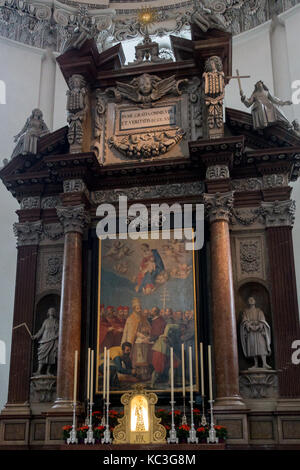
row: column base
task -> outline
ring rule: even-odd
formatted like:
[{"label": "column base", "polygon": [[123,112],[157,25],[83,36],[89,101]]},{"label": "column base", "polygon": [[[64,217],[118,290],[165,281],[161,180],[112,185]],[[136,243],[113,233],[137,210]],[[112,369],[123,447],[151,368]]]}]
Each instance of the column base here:
[{"label": "column base", "polygon": [[1,411],[1,416],[22,416],[26,417],[31,415],[31,410],[30,405],[27,401],[23,403],[7,403],[3,409]]},{"label": "column base", "polygon": [[[73,401],[68,399],[56,398],[56,399],[53,405],[49,411],[50,414],[53,410],[54,413],[60,412],[65,413],[73,413]],[[76,402],[76,414],[84,412],[83,411],[83,406],[80,402]]]},{"label": "column base", "polygon": [[246,409],[246,405],[242,397],[238,395],[237,396],[231,397],[220,397],[215,400],[214,407],[215,410],[244,410]]}]

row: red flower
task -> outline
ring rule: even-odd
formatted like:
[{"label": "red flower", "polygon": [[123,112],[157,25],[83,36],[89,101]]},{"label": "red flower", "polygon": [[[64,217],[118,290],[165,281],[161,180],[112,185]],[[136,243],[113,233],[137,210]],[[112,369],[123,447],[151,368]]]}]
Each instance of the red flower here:
[{"label": "red flower", "polygon": [[100,415],[103,413],[100,411],[93,411],[92,415],[94,416],[95,415]]},{"label": "red flower", "polygon": [[93,429],[101,431],[105,429],[105,426],[98,426]]},{"label": "red flower", "polygon": [[110,415],[114,415],[114,416],[118,415],[118,412],[115,410],[110,410],[109,413]]},{"label": "red flower", "polygon": [[194,410],[193,410],[195,414],[200,414],[201,412],[198,408],[194,408]]},{"label": "red flower", "polygon": [[158,409],[158,411],[156,412],[161,413],[165,413],[165,409]]},{"label": "red flower", "polygon": [[190,426],[186,425],[182,425],[178,427],[180,428],[178,429],[184,429],[182,430],[189,431],[190,430]]},{"label": "red flower", "polygon": [[66,425],[61,428],[65,431],[69,431],[71,428],[72,430],[72,426],[70,425]]},{"label": "red flower", "polygon": [[197,430],[197,432],[205,432],[205,428],[203,427],[199,427]]},{"label": "red flower", "polygon": [[169,430],[172,428],[170,426],[166,424],[164,427],[167,429],[165,430]]}]

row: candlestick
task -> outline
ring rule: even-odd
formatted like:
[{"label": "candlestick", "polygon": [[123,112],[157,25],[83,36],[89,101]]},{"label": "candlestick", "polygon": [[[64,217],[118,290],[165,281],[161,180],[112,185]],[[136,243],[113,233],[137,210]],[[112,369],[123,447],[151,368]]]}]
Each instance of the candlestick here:
[{"label": "candlestick", "polygon": [[93,398],[93,382],[94,362],[94,350],[90,350],[90,367],[89,369],[90,373],[88,378],[90,383],[89,389],[90,393],[89,400],[89,414],[88,429],[86,437],[84,440],[85,445],[86,444],[94,444],[95,440],[93,431],[92,420]]},{"label": "candlestick", "polygon": [[200,357],[201,375],[201,395],[203,396],[205,395],[204,390],[204,369],[203,352],[203,344],[201,341],[200,346]]},{"label": "candlestick", "polygon": [[181,347],[182,365],[182,389],[183,397],[185,397],[185,357],[184,344],[182,343]]},{"label": "candlestick", "polygon": [[188,443],[198,443],[198,439],[196,435],[196,431],[194,426],[193,405],[193,377],[192,356],[192,348],[193,347],[189,346],[189,370],[190,390],[190,397],[191,417],[191,428],[189,432],[189,436],[187,440]]},{"label": "candlestick", "polygon": [[109,389],[110,383],[109,385],[110,377],[110,351],[108,348],[107,353],[106,359],[107,364],[106,383],[106,428],[104,432],[103,437],[101,440],[102,445],[103,444],[109,444],[112,442],[111,435],[109,428]]},{"label": "candlestick", "polygon": [[170,350],[170,373],[171,391],[171,401],[174,401],[174,374],[173,357],[173,347],[171,347]]},{"label": "candlestick", "polygon": [[207,422],[205,414],[205,397],[204,378],[204,368],[203,349],[203,344],[204,343],[200,342],[200,356],[201,376],[201,387],[202,407],[202,411],[201,424],[202,426],[206,426],[207,424]]},{"label": "candlestick", "polygon": [[90,358],[91,350],[92,349],[88,348],[88,361],[87,378],[87,400],[89,400],[90,394],[89,387],[90,389]]},{"label": "candlestick", "polygon": [[211,419],[209,433],[209,437],[207,437],[207,443],[218,443],[220,438],[216,437],[216,432],[214,422],[213,405],[214,401],[212,400],[209,401],[210,405],[210,413]]},{"label": "candlestick", "polygon": [[73,403],[76,403],[77,399],[77,380],[78,362],[78,352],[76,349],[75,353],[74,364],[74,381],[73,398]]},{"label": "candlestick", "polygon": [[106,422],[105,417],[105,408],[106,386],[106,379],[107,363],[106,365],[107,359],[107,349],[105,345],[104,350],[104,354],[103,373],[103,414],[101,422],[102,427],[103,425],[104,427]]},{"label": "candlestick", "polygon": [[182,384],[183,402],[183,412],[182,421],[181,419],[182,425],[183,425],[187,424],[186,411],[185,394],[186,396],[185,383],[185,356],[184,343],[182,343],[181,347],[181,351],[182,369]]},{"label": "candlestick", "polygon": [[211,345],[208,345],[208,359],[209,377],[209,397],[211,402],[213,400],[213,396],[212,379],[212,369],[211,352]]},{"label": "candlestick", "polygon": [[76,415],[77,395],[77,380],[78,360],[78,352],[76,349],[74,359],[74,379],[73,400],[73,405],[72,403],[73,409],[73,416],[72,429],[71,429],[69,438],[67,440],[67,444],[77,444],[78,442],[76,428]]},{"label": "candlestick", "polygon": [[174,409],[174,403],[175,405],[174,396],[174,376],[173,355],[173,347],[171,347],[170,350],[170,368],[169,375],[170,373],[171,391],[171,402],[170,400],[171,408],[171,428],[169,432],[169,437],[167,440],[168,443],[178,443],[179,439],[177,437],[176,428],[175,430]]}]

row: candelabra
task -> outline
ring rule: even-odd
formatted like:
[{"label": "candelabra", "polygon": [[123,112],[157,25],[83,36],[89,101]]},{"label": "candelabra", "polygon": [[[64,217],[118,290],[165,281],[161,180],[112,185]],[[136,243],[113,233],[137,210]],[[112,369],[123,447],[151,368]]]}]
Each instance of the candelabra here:
[{"label": "candelabra", "polygon": [[103,437],[101,440],[101,443],[104,444],[109,444],[112,442],[111,435],[109,427],[109,407],[110,403],[108,398],[106,401],[106,425],[105,423],[106,428],[104,432]]},{"label": "candelabra", "polygon": [[201,422],[201,426],[204,426],[204,428],[207,424],[207,422],[205,414],[205,395],[203,395],[201,396],[202,400],[202,413]]},{"label": "candelabra", "polygon": [[95,440],[93,431],[92,422],[92,415],[93,403],[90,399],[88,410],[89,414],[88,427],[87,436],[84,440],[84,443],[87,444],[95,444]]},{"label": "candelabra", "polygon": [[73,416],[72,429],[71,429],[69,438],[67,440],[67,444],[77,444],[78,442],[76,428],[76,403],[74,400],[72,407],[73,405]]},{"label": "candelabra", "polygon": [[194,415],[193,404],[194,402],[192,398],[191,398],[190,402],[191,408],[191,428],[189,432],[189,436],[187,440],[188,443],[198,443],[198,439],[196,435],[196,431],[194,425]]},{"label": "candelabra", "polygon": [[214,424],[213,406],[214,400],[209,400],[210,406],[210,415],[211,419],[209,433],[209,437],[207,438],[207,442],[210,443],[218,443],[219,441],[219,440],[216,436],[216,432]]},{"label": "candelabra", "polygon": [[185,395],[184,397],[183,395],[183,414],[181,422],[182,425],[187,425],[186,409]]},{"label": "candelabra", "polygon": [[174,409],[175,401],[173,400],[170,401],[171,407],[171,418],[172,420],[171,425],[171,429],[169,432],[169,437],[167,440],[168,443],[176,443],[176,445],[179,441],[175,427],[174,416]]}]

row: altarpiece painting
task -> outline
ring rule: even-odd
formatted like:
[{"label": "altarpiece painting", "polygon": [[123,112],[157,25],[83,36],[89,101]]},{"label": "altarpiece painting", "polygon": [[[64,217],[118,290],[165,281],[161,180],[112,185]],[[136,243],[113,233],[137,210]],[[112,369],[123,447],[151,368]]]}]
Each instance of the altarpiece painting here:
[{"label": "altarpiece painting", "polygon": [[[193,356],[197,364],[198,351],[197,344],[197,330],[194,251],[185,249],[185,241],[172,238],[170,240],[149,238],[134,240],[99,240],[99,277],[97,343],[97,392],[101,393],[103,389],[103,372],[104,348],[110,348],[111,391],[116,392],[131,389],[135,383],[142,383],[145,388],[157,391],[170,391],[170,347],[174,347],[174,362],[175,390],[182,391],[182,373],[181,344],[185,344],[185,370],[188,371],[188,347],[192,346]],[[194,367],[193,388],[198,391],[198,367]],[[186,372],[185,381],[189,385],[189,378]]]}]

